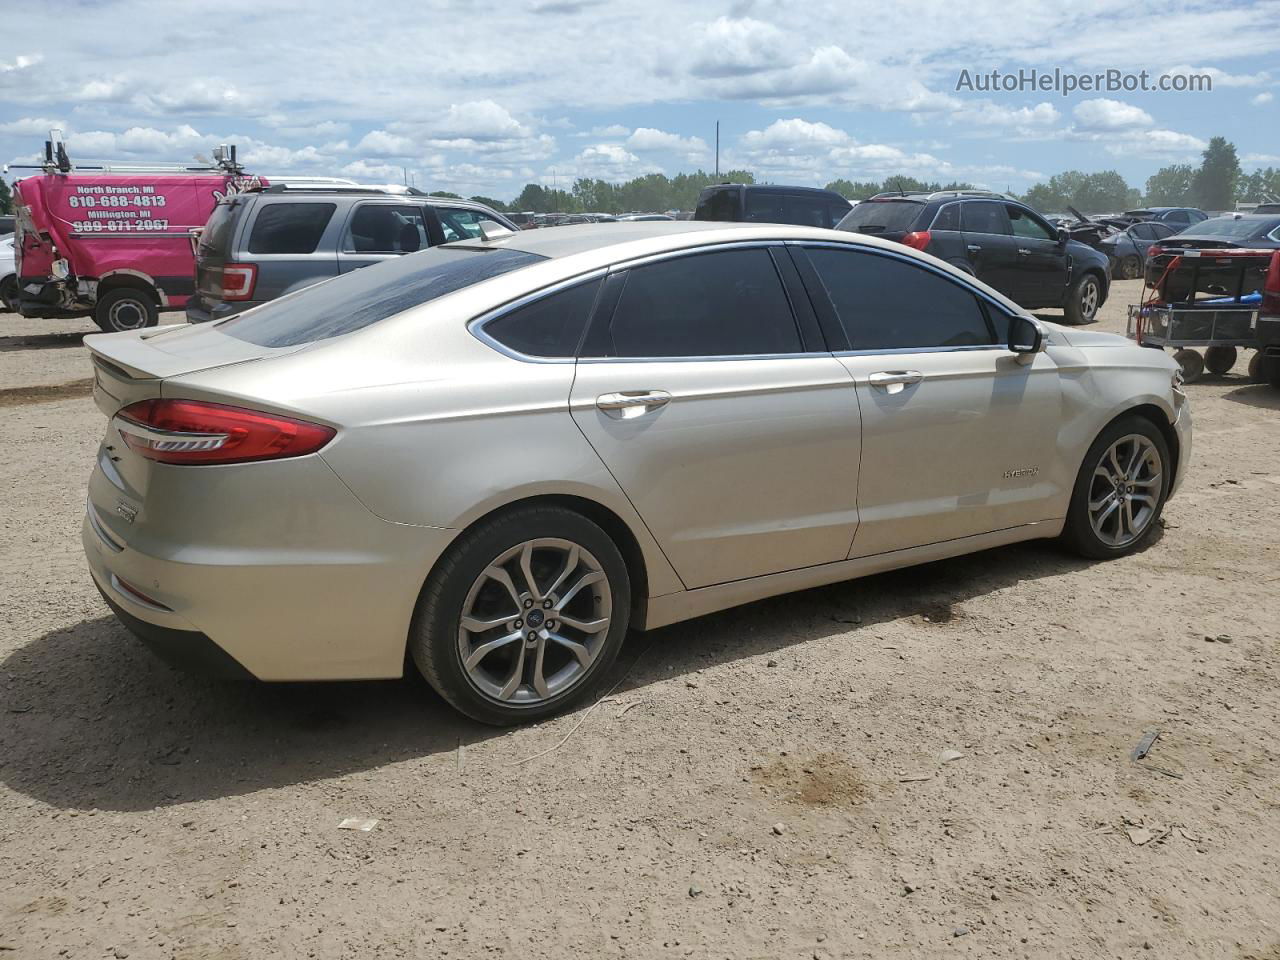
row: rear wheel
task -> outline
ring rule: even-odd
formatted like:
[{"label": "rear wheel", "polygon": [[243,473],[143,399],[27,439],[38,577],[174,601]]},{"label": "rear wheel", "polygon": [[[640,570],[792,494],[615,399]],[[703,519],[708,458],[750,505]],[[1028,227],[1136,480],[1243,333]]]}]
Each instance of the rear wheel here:
[{"label": "rear wheel", "polygon": [[1265,355],[1260,352],[1258,356],[1260,357],[1258,369],[1259,377],[1261,382],[1269,383],[1273,387],[1280,388],[1280,355]]},{"label": "rear wheel", "polygon": [[1232,346],[1210,346],[1205,350],[1204,361],[1205,365],[1211,373],[1221,376],[1230,371],[1235,364],[1238,356],[1237,349]]},{"label": "rear wheel", "polygon": [[155,326],[158,321],[158,309],[155,299],[147,292],[141,289],[125,287],[112,290],[100,297],[95,308],[94,319],[98,326],[106,332],[121,332]]},{"label": "rear wheel", "polygon": [[583,699],[598,687],[618,653],[628,628],[631,597],[628,571],[616,544],[599,526],[579,514],[560,507],[524,507],[484,522],[453,545],[425,585],[410,637],[410,653],[429,684],[456,708],[479,722],[502,725],[531,721],[556,713]]},{"label": "rear wheel", "polygon": [[1130,255],[1122,258],[1118,266],[1118,271],[1122,280],[1130,280],[1138,278],[1141,274],[1142,267],[1140,259],[1135,255]]},{"label": "rear wheel", "polygon": [[5,311],[14,312],[18,312],[18,286],[15,276],[7,276],[0,283],[0,303]]},{"label": "rear wheel", "polygon": [[1069,323],[1077,325],[1093,323],[1102,299],[1102,288],[1097,276],[1091,273],[1086,273],[1075,282],[1068,293],[1064,308],[1065,318]]},{"label": "rear wheel", "polygon": [[1127,416],[1107,427],[1090,448],[1080,469],[1073,492],[1063,539],[1075,551],[1090,558],[1105,559],[1124,555],[1138,548],[1151,534],[1161,513],[1169,486],[1171,463],[1167,444],[1161,432],[1151,421],[1139,416]]}]

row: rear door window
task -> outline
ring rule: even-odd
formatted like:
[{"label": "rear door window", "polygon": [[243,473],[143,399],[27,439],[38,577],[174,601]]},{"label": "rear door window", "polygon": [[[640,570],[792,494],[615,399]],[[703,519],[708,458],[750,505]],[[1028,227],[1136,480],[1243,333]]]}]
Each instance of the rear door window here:
[{"label": "rear door window", "polygon": [[547,259],[539,255],[512,249],[465,249],[436,247],[413,257],[396,258],[348,273],[263,305],[217,324],[222,333],[266,347],[284,347],[309,343],[349,333],[464,288]]},{"label": "rear door window", "polygon": [[962,204],[961,222],[963,231],[967,233],[1002,235],[1011,235],[1011,226],[1004,205],[993,201],[967,201]]},{"label": "rear door window", "polygon": [[315,251],[337,206],[332,203],[288,202],[263,204],[259,210],[251,232],[248,249],[250,254],[309,254]]},{"label": "rear door window", "polygon": [[575,355],[602,281],[598,278],[541,297],[504,313],[482,325],[484,334],[517,353],[540,358],[571,358]]},{"label": "rear door window", "polygon": [[883,350],[994,345],[995,340],[977,296],[966,287],[923,266],[894,257],[861,251],[814,247],[805,250],[855,350]]},{"label": "rear door window", "polygon": [[610,323],[607,356],[627,358],[748,356],[802,353],[801,337],[780,279],[769,252],[762,247],[696,254],[629,269],[625,284]]},{"label": "rear door window", "polygon": [[344,249],[353,252],[389,254],[401,254],[415,252],[429,245],[427,229],[423,207],[416,205],[403,205],[367,203],[358,206],[348,225]]}]

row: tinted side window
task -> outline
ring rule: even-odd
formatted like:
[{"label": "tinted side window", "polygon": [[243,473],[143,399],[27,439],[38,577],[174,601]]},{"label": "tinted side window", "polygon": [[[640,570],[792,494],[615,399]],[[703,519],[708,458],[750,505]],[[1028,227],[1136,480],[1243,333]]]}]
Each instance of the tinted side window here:
[{"label": "tinted side window", "polygon": [[746,202],[743,220],[750,222],[757,222],[780,223],[784,222],[784,198],[782,194],[768,193],[757,190],[747,190],[746,195]]},{"label": "tinted side window", "polygon": [[545,296],[508,312],[485,324],[483,329],[487,335],[512,350],[529,356],[549,358],[572,358],[575,354],[602,280],[598,278]]},{"label": "tinted side window", "polygon": [[607,355],[622,357],[683,357],[802,353],[801,341],[789,304],[769,253],[763,248],[734,250],[686,256],[631,269],[610,324],[612,350]]},{"label": "tinted side window", "polygon": [[853,350],[863,350],[982,345],[996,343],[976,295],[962,285],[921,266],[892,257],[856,251],[845,251],[829,248],[811,248],[806,251],[848,335]]},{"label": "tinted side window", "polygon": [[1167,222],[1184,225],[1188,224],[1191,218],[1187,211],[1183,210],[1175,210],[1169,212],[1164,215],[1163,219]]},{"label": "tinted side window", "polygon": [[1130,233],[1135,237],[1142,240],[1152,240],[1156,239],[1157,235],[1154,224],[1145,224],[1137,224],[1130,228]]},{"label": "tinted side window", "polygon": [[1030,239],[1049,240],[1054,240],[1055,236],[1043,225],[1025,210],[1019,207],[1008,205],[1006,207],[1014,235]]},{"label": "tinted side window", "polygon": [[943,206],[938,212],[929,230],[938,230],[957,231],[961,230],[960,217],[961,203],[950,203]]},{"label": "tinted side window", "polygon": [[784,210],[785,222],[793,224],[827,228],[830,224],[827,217],[827,205],[824,197],[811,197],[799,195],[785,197]]},{"label": "tinted side window", "polygon": [[357,252],[401,254],[415,252],[428,246],[429,242],[422,208],[415,205],[362,204],[355,211],[348,228],[345,249]]},{"label": "tinted side window", "polygon": [[1172,235],[1176,232],[1173,227],[1160,223],[1152,223],[1147,225],[1148,229],[1151,233],[1154,239],[1158,240]]},{"label": "tinted side window", "polygon": [[336,207],[333,203],[289,203],[264,204],[259,211],[250,235],[249,252],[255,254],[309,254],[314,252]]},{"label": "tinted side window", "polygon": [[964,232],[1007,235],[1011,233],[1009,221],[1003,204],[991,201],[967,201],[962,204],[962,228]]},{"label": "tinted side window", "polygon": [[701,196],[693,219],[728,222],[737,221],[740,215],[739,204],[740,189],[736,188],[705,191]]}]

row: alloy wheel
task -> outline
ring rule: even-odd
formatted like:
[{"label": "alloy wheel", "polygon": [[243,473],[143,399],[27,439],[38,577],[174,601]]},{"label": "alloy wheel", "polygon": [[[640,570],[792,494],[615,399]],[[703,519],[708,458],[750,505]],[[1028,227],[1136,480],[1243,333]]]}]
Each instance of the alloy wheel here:
[{"label": "alloy wheel", "polygon": [[1138,434],[1130,434],[1119,439],[1108,448],[1095,468],[1090,488],[1088,505],[1090,522],[1094,533],[1102,543],[1114,548],[1122,548],[1132,543],[1142,535],[1155,517],[1162,493],[1162,459],[1159,451],[1148,437]]},{"label": "alloy wheel", "polygon": [[587,549],[567,539],[541,538],[523,542],[499,554],[477,577],[464,599],[457,637],[458,654],[467,678],[484,695],[503,704],[527,706],[543,702],[574,688],[586,676],[608,637],[612,611],[612,592],[602,565]]},{"label": "alloy wheel", "polygon": [[1081,315],[1087,319],[1092,319],[1098,309],[1099,295],[1099,289],[1096,282],[1091,279],[1083,284],[1080,296],[1080,303]]}]

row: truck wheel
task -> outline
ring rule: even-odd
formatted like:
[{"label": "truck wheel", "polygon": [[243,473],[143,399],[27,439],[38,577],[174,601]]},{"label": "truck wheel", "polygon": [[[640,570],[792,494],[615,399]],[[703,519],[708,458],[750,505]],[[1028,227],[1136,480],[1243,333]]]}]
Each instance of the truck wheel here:
[{"label": "truck wheel", "polygon": [[1259,373],[1262,382],[1268,383],[1272,386],[1280,389],[1280,355],[1266,355],[1259,353],[1260,360],[1259,365]]},{"label": "truck wheel", "polygon": [[1236,348],[1232,346],[1211,346],[1206,349],[1204,359],[1206,368],[1215,375],[1223,375],[1230,371],[1236,362],[1238,355]]},{"label": "truck wheel", "polygon": [[1193,382],[1202,376],[1205,368],[1205,359],[1197,352],[1187,348],[1181,348],[1174,353],[1173,358],[1182,369],[1184,382]]},{"label": "truck wheel", "polygon": [[144,290],[127,287],[110,291],[98,300],[94,314],[95,323],[105,332],[122,332],[154,326],[158,323],[158,313],[156,301]]},{"label": "truck wheel", "polygon": [[4,310],[11,312],[18,312],[18,288],[16,278],[10,275],[0,282],[0,303],[2,303]]},{"label": "truck wheel", "polygon": [[1095,320],[1102,298],[1101,284],[1093,273],[1085,273],[1070,288],[1064,306],[1065,320],[1072,325],[1081,325],[1091,323]]}]

